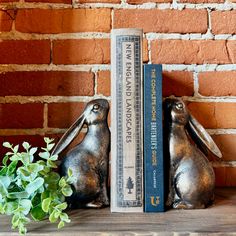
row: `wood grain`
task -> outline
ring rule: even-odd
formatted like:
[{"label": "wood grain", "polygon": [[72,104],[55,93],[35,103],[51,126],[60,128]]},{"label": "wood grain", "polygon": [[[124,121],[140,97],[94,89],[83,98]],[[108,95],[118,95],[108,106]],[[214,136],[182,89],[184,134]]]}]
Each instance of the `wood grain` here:
[{"label": "wood grain", "polygon": [[[69,212],[72,222],[64,228],[60,230],[56,230],[56,225],[51,224],[47,221],[37,222],[33,222],[28,225],[28,235],[37,236],[35,235],[44,236],[67,236],[84,235],[88,236],[92,235],[99,236],[109,236],[113,235],[118,236],[122,235],[129,236],[145,236],[157,236],[161,235],[168,236],[185,236],[190,235],[194,236],[199,235],[218,235],[216,236],[236,235],[236,188],[224,188],[216,190],[216,199],[214,205],[206,209],[200,210],[170,210],[163,213],[110,213],[110,208],[101,209],[97,210],[93,209],[86,209],[74,210]],[[9,236],[18,235],[18,232],[11,232],[10,222],[10,218],[5,216],[0,216],[0,236]]]}]

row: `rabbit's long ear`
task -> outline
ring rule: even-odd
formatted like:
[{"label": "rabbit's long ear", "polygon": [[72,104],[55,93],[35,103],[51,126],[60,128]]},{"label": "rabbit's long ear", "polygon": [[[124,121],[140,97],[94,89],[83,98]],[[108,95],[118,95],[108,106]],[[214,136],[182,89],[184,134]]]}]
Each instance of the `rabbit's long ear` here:
[{"label": "rabbit's long ear", "polygon": [[71,125],[71,126],[64,134],[59,141],[55,147],[52,152],[52,155],[59,155],[72,141],[79,133],[82,128],[86,117],[84,113]]},{"label": "rabbit's long ear", "polygon": [[189,115],[189,126],[190,130],[197,142],[201,145],[203,149],[207,148],[210,151],[216,156],[220,158],[222,157],[222,153],[221,152],[211,137],[199,122],[190,114]]}]

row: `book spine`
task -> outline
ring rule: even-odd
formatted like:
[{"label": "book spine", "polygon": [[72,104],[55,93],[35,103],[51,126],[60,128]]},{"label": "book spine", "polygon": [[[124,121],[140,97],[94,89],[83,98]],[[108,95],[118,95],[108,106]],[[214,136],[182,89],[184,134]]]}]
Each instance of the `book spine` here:
[{"label": "book spine", "polygon": [[143,152],[142,148],[143,140],[143,132],[142,95],[143,88],[142,43],[143,32],[139,29],[116,29],[111,31],[111,75],[112,79],[111,86],[112,101],[111,116],[111,212],[143,212]]},{"label": "book spine", "polygon": [[144,65],[144,212],[164,212],[164,168],[163,161],[163,135],[162,112],[162,66],[156,64],[151,65]]}]

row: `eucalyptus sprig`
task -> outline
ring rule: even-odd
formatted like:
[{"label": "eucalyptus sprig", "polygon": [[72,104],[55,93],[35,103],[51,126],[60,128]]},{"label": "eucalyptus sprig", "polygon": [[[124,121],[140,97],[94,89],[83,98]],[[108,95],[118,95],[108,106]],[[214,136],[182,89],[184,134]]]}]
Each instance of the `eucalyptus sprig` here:
[{"label": "eucalyptus sprig", "polygon": [[50,222],[54,223],[58,221],[58,228],[62,228],[65,224],[70,222],[68,215],[63,211],[68,207],[64,197],[71,196],[72,192],[71,185],[74,179],[70,168],[68,171],[68,176],[62,177],[56,172],[52,170],[58,167],[56,163],[58,159],[58,155],[51,155],[50,152],[54,146],[53,139],[44,138],[46,145],[38,155],[40,158],[35,159],[37,148],[32,146],[27,142],[23,142],[23,152],[19,152],[19,145],[14,146],[8,142],[4,142],[3,146],[10,149],[10,151],[6,153],[2,161],[2,165],[0,169],[0,214],[12,215],[12,228],[14,229],[18,228],[20,234],[25,234],[27,231],[26,225],[31,221],[31,218],[36,221],[42,220],[48,217]]}]

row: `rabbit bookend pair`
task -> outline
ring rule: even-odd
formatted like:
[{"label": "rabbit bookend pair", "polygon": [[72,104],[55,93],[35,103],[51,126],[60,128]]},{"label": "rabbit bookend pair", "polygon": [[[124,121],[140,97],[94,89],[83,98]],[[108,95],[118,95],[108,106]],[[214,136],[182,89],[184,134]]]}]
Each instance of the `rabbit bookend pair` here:
[{"label": "rabbit bookend pair", "polygon": [[[215,178],[213,169],[204,154],[208,149],[217,156],[221,158],[221,153],[214,142],[206,131],[188,111],[184,103],[181,99],[173,98],[167,98],[164,103],[165,131],[166,137],[164,137],[167,157],[169,161],[169,192],[167,201],[167,205],[174,208],[190,209],[207,207],[214,200],[214,192]],[[109,103],[104,99],[96,99],[88,103],[82,114],[61,138],[51,154],[60,154],[72,141],[80,132],[84,124],[89,128],[82,142],[77,145],[68,152],[63,158],[60,167],[61,175],[67,175],[68,169],[71,169],[75,178],[73,185],[73,195],[68,198],[68,203],[72,208],[85,207],[103,207],[109,205],[107,186],[109,154],[110,148],[110,133],[107,121],[107,117],[109,109]],[[190,140],[190,137],[203,148],[201,152]]]}]

